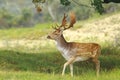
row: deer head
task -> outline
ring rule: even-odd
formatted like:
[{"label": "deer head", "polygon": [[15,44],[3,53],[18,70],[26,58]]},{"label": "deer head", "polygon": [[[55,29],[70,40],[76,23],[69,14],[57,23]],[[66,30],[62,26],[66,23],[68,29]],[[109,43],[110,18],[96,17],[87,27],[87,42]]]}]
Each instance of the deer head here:
[{"label": "deer head", "polygon": [[60,26],[56,25],[57,26],[53,27],[55,30],[55,31],[48,35],[47,38],[50,39],[56,40],[57,39],[62,35],[63,31],[72,27],[73,27],[73,26],[75,23],[76,22],[75,15],[76,14],[72,13],[70,15],[70,23],[71,24],[67,25],[67,19],[66,21],[67,15],[66,17],[65,13],[62,21],[62,24]]}]

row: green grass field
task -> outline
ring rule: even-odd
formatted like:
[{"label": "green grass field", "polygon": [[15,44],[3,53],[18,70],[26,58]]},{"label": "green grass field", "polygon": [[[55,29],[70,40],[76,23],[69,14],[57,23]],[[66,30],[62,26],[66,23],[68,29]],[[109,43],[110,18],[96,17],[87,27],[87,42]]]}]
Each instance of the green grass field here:
[{"label": "green grass field", "polygon": [[[80,62],[74,63],[74,77],[71,77],[70,74],[69,68],[68,66],[66,72],[65,76],[61,76],[62,69],[65,62],[65,60],[57,50],[56,48],[52,46],[47,44],[43,47],[40,47],[38,50],[28,49],[19,46],[14,48],[10,48],[8,47],[4,48],[0,48],[0,80],[119,80],[120,78],[120,56],[120,52],[119,48],[111,46],[110,43],[111,42],[105,42],[100,44],[102,47],[102,53],[100,57],[99,57],[101,64],[100,76],[98,77],[96,77],[94,64],[91,62]],[[8,41],[13,39],[13,40],[17,39],[34,40],[41,40],[41,38],[50,32],[51,32],[51,28],[49,27],[53,24],[49,23],[47,24],[39,24],[34,27],[30,28],[14,28],[6,30],[0,30],[0,40],[8,40]],[[76,25],[81,25],[82,23],[78,24]],[[77,26],[76,30],[78,28]]]},{"label": "green grass field", "polygon": [[103,54],[100,56],[101,66],[100,76],[98,77],[96,77],[93,63],[89,62],[78,62],[74,64],[74,74],[75,76],[73,78],[71,77],[69,72],[69,68],[67,68],[66,74],[65,76],[61,76],[61,73],[63,65],[65,61],[62,57],[59,52],[53,49],[54,50],[49,50],[45,49],[47,50],[40,51],[40,53],[23,53],[19,51],[5,50],[1,50],[0,53],[0,80],[51,80],[49,79],[56,80],[80,80],[78,79],[85,80],[114,80],[119,80],[120,78],[119,73],[120,75],[120,59],[119,57],[120,55],[116,55],[110,54],[109,55]]},{"label": "green grass field", "polygon": [[49,30],[50,32],[51,28],[50,26],[52,26],[52,23],[46,23],[48,24],[42,23],[44,24],[38,24],[33,27],[27,28],[12,28],[5,30],[7,29],[4,29],[0,30],[0,40],[3,39],[38,39],[48,33]]}]

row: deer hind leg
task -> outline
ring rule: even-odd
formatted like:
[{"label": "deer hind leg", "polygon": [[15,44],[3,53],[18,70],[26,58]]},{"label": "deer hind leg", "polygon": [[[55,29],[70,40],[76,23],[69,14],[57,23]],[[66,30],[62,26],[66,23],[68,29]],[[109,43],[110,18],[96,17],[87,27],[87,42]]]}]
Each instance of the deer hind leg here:
[{"label": "deer hind leg", "polygon": [[95,63],[96,71],[97,78],[99,76],[100,66],[100,61],[97,59],[96,59],[91,60]]},{"label": "deer hind leg", "polygon": [[65,70],[68,65],[70,65],[71,76],[73,76],[73,63],[72,65],[73,61],[74,63],[75,57],[70,58],[66,63],[65,63],[63,68],[62,75],[66,74],[65,73]]},{"label": "deer hind leg", "polygon": [[73,64],[70,64],[70,69],[71,75],[73,78]]}]

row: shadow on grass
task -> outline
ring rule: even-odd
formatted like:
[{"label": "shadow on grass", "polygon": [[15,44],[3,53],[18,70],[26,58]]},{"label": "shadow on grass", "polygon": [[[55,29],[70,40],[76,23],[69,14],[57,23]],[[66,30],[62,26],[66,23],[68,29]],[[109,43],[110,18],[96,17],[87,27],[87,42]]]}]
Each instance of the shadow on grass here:
[{"label": "shadow on grass", "polygon": [[58,72],[62,66],[61,66],[64,61],[64,59],[60,59],[63,57],[59,54],[56,54],[56,52],[42,53],[24,53],[18,52],[7,50],[2,50],[4,51],[0,51],[0,69],[2,70],[6,70],[21,71],[30,71],[45,72],[50,73],[55,71]]},{"label": "shadow on grass", "polygon": [[115,68],[120,68],[120,57],[119,59],[120,55],[120,49],[116,47],[108,46],[109,47],[104,47],[102,50],[101,57],[100,55],[101,66],[103,70],[107,70],[107,71],[111,70]]},{"label": "shadow on grass", "polygon": [[[45,52],[41,53],[24,53],[18,52],[7,50],[1,50],[0,53],[0,70],[4,70],[9,71],[9,70],[16,71],[33,71],[47,73],[61,73],[63,65],[65,61],[61,55],[61,54],[56,51]],[[110,71],[111,69],[118,68],[120,67],[120,55],[103,55],[100,57],[101,65],[101,70]],[[86,71],[95,69],[92,63],[90,62],[78,62],[73,65],[75,65],[74,67],[75,71],[74,72],[79,75],[80,74],[83,72],[88,72]],[[69,72],[69,68],[68,67],[66,72]]]}]

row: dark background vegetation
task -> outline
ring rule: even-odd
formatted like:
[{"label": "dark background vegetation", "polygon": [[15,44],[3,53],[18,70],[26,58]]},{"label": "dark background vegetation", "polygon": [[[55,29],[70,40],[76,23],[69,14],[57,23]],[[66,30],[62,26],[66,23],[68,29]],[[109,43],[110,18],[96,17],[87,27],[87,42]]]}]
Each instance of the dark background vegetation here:
[{"label": "dark background vegetation", "polygon": [[[96,9],[92,7],[94,6],[91,6],[91,1],[89,0],[77,0],[78,4],[77,5],[75,2],[70,2],[72,3],[68,6],[65,6],[61,4],[60,5],[60,0],[54,0],[56,1],[48,0],[48,3],[41,4],[42,10],[42,12],[38,13],[35,8],[34,3],[33,5],[32,0],[31,1],[29,0],[0,0],[0,29],[15,27],[31,27],[36,24],[39,23],[44,23],[53,21],[56,22],[60,20],[61,20],[61,15],[62,17],[63,13],[68,13],[70,11],[74,11],[76,13],[78,21],[79,20],[84,20],[94,16],[97,14],[99,14],[94,10]],[[106,14],[118,11],[120,10],[120,4],[118,3],[116,3],[110,2],[106,4],[104,0],[104,3],[102,5],[104,8],[104,14]],[[78,5],[80,4],[84,4],[85,6]]]}]

